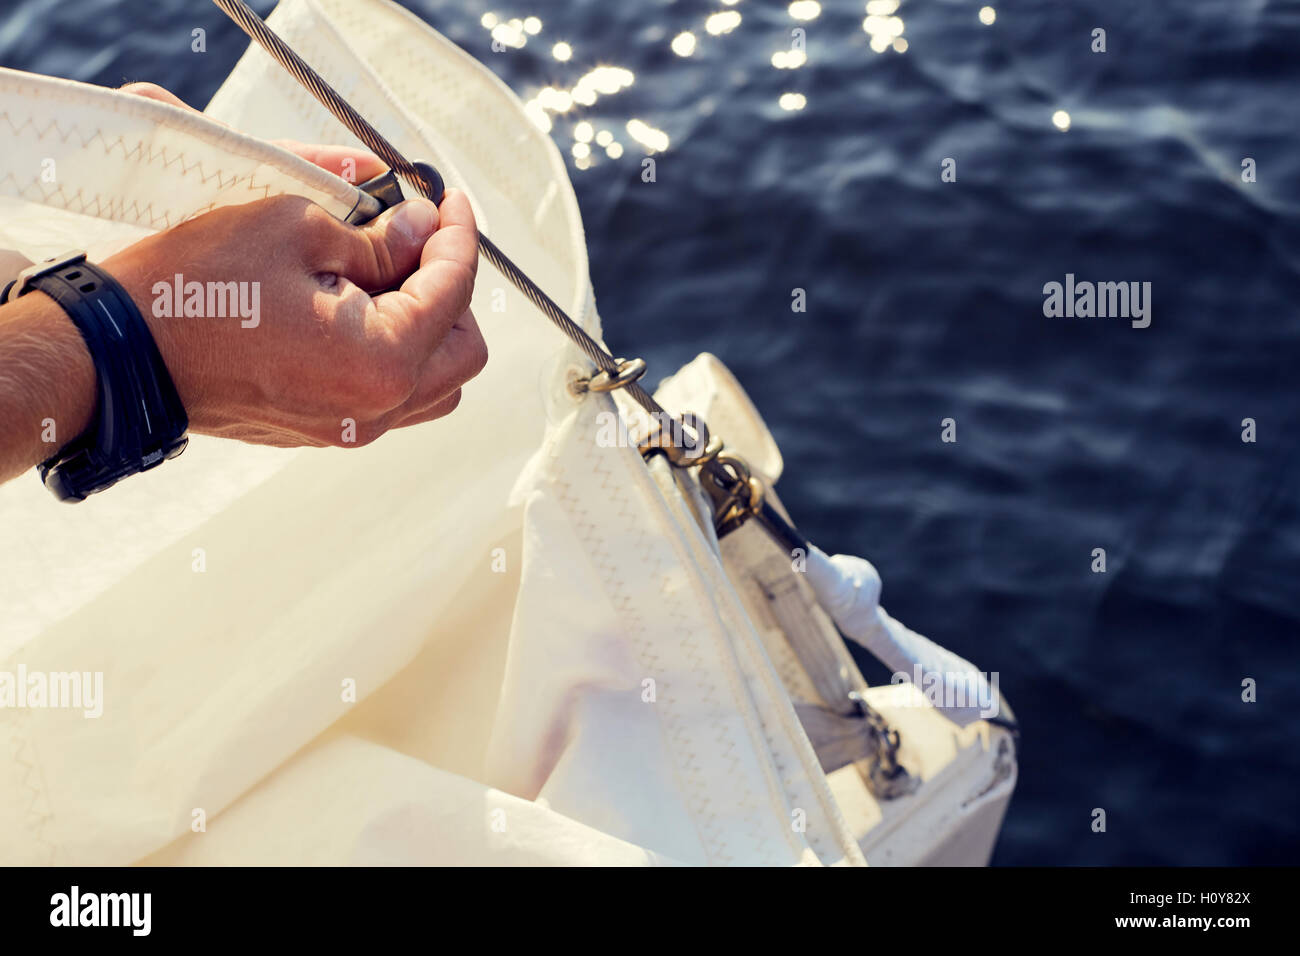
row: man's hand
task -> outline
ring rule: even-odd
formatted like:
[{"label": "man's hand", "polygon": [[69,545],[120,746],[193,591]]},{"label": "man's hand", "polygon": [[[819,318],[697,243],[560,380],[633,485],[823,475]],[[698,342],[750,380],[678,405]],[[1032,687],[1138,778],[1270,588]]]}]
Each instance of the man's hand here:
[{"label": "man's hand", "polygon": [[[154,334],[196,431],[267,444],[363,445],[390,428],[436,419],[456,408],[462,385],[483,369],[487,350],[468,305],[477,266],[477,229],[465,195],[448,189],[440,211],[426,200],[409,200],[361,229],[344,225],[305,200],[285,197],[216,211],[136,245],[103,263],[133,295]],[[261,318],[254,328],[236,318],[166,318],[155,314],[155,284],[174,284],[176,273],[188,282],[259,283]],[[378,158],[361,150],[278,141],[280,145],[327,170],[364,181],[385,171]],[[123,91],[190,109],[170,92],[153,84],[132,83]]]},{"label": "man's hand", "polygon": [[[457,407],[461,386],[485,366],[487,349],[469,307],[477,264],[477,230],[465,194],[449,189],[440,210],[423,198],[404,202],[364,227],[347,226],[304,198],[281,197],[219,209],[136,244],[103,263],[132,295],[154,334],[196,432],[274,445],[365,445],[390,428],[437,419]],[[257,300],[258,316],[245,317],[228,305],[225,315],[177,316],[185,301],[175,295],[177,274],[182,286],[235,283],[245,305]]]},{"label": "man's hand", "polygon": [[[424,198],[406,201],[363,227],[348,226],[305,199],[285,196],[218,209],[131,246],[101,263],[133,297],[153,334],[188,412],[192,431],[266,444],[362,446],[392,428],[433,420],[451,412],[459,402],[461,386],[484,368],[487,349],[469,307],[477,265],[477,228],[466,196],[448,189],[440,209]],[[0,309],[0,482],[50,456],[90,424],[96,400],[95,375],[85,346],[67,315],[38,290]],[[280,143],[325,169],[363,181],[384,171],[382,162],[360,149]],[[188,108],[168,92],[150,84],[131,84],[129,92]],[[195,288],[205,290],[196,316],[185,305]],[[256,305],[256,316],[245,315],[234,304]]]}]

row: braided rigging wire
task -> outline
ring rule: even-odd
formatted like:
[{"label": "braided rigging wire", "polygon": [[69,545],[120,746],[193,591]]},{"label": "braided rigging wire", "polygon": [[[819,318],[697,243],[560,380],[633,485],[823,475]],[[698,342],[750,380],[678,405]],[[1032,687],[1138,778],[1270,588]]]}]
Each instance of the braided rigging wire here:
[{"label": "braided rigging wire", "polygon": [[352,107],[336,93],[316,71],[307,64],[242,0],[214,0],[217,6],[316,97],[321,103],[373,152],[382,158],[390,168],[417,183],[427,192],[432,186],[411,163]]}]

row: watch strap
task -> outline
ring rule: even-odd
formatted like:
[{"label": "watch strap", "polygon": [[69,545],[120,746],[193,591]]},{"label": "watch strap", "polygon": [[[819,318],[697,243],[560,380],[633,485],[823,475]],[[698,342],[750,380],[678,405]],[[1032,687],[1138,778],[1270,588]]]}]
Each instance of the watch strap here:
[{"label": "watch strap", "polygon": [[90,428],[37,467],[43,481],[58,498],[77,501],[178,454],[185,448],[188,417],[154,338],[133,300],[108,272],[86,261],[83,254],[72,253],[24,271],[5,295],[6,300],[37,289],[53,298],[76,325],[86,344],[98,377],[98,400]]}]

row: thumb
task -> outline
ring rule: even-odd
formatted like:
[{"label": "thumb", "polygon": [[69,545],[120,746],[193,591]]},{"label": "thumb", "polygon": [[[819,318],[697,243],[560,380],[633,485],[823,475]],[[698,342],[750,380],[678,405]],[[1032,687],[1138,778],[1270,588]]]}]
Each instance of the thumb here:
[{"label": "thumb", "polygon": [[371,222],[359,227],[348,227],[351,245],[343,275],[365,291],[373,293],[397,287],[408,276],[418,269],[425,243],[438,227],[439,215],[437,207],[428,199],[416,198],[401,203],[388,210]]}]

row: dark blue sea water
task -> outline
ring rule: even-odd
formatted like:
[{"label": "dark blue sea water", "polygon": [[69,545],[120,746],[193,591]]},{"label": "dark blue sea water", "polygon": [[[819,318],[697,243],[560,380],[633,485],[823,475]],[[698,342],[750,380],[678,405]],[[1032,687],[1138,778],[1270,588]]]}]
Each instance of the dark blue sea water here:
[{"label": "dark blue sea water", "polygon": [[[994,862],[1006,864],[1300,863],[1300,679],[1297,662],[1300,604],[1300,415],[1295,398],[1300,349],[1300,3],[1277,0],[1006,0],[986,26],[968,0],[905,0],[870,25],[891,40],[901,23],[906,50],[872,51],[863,1],[825,0],[812,19],[796,20],[785,3],[711,0],[412,0],[407,4],[530,98],[545,86],[568,88],[598,64],[632,70],[633,85],[556,119],[554,136],[568,154],[580,120],[612,133],[625,153],[572,170],[587,228],[593,278],[610,343],[664,375],[705,349],[733,368],[769,421],[787,456],[781,494],[803,527],[824,549],[866,554],[881,570],[890,612],[999,676],[1024,728],[1020,782]],[[197,0],[4,0],[0,64],[106,84],[149,79],[202,106],[245,45],[212,5]],[[1151,323],[1043,316],[1043,286],[1070,273],[1080,280],[1151,282]],[[541,19],[523,47],[494,52],[482,16]],[[640,180],[642,150],[625,126],[633,117],[668,136],[652,185]],[[773,67],[797,26],[806,30],[806,63],[792,70]],[[194,26],[210,35],[203,71],[188,51]],[[741,15],[730,32],[709,33],[708,18],[721,10]],[[687,30],[698,39],[692,56],[677,56],[669,44]],[[1107,832],[1091,832],[1093,808],[1107,810]],[[807,312],[790,311],[793,288],[806,290]],[[955,419],[957,442],[940,441],[942,419]],[[1106,573],[1092,573],[1093,548],[1106,549]],[[1257,681],[1258,702],[1242,702],[1243,679]],[[1243,418],[1256,420],[1257,442],[1242,442]],[[944,159],[956,160],[956,182],[940,181]],[[1242,159],[1255,160],[1256,182],[1242,182]],[[1097,27],[1106,30],[1106,53],[1091,51]],[[782,108],[786,93],[803,94],[803,109]],[[556,41],[572,45],[569,62],[553,57]]]}]

